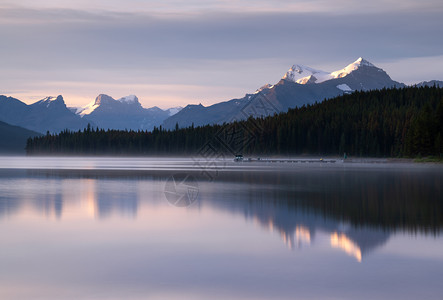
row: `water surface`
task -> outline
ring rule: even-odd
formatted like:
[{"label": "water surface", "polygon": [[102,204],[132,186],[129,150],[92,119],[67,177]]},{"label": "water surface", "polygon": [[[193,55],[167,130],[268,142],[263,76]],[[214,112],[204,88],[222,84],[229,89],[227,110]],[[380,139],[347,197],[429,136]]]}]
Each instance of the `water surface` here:
[{"label": "water surface", "polygon": [[[189,159],[127,158],[46,158],[0,157],[0,299],[441,299],[443,272],[442,203],[443,169],[437,165],[377,163],[238,163],[219,161],[215,164]],[[178,207],[171,204],[171,178],[175,178],[176,194],[189,202],[190,206]]]}]

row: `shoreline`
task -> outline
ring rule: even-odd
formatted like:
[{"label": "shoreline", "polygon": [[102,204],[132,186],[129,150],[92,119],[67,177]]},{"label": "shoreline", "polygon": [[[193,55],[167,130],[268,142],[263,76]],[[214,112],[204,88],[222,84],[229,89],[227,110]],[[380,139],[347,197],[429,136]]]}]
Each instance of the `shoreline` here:
[{"label": "shoreline", "polygon": [[[318,163],[340,163],[351,164],[355,163],[364,164],[434,164],[438,165],[443,164],[443,158],[438,158],[433,156],[416,158],[378,157],[358,157],[350,156],[345,159],[341,156],[327,155],[323,156],[319,155],[298,155],[294,156],[286,155],[279,156],[275,155],[264,156],[254,155],[246,155],[241,163],[284,163],[282,162],[291,163],[303,162]],[[37,154],[28,155],[26,154],[0,153],[0,158],[14,158],[26,160],[34,159],[54,159],[56,160],[63,159],[144,159],[149,160],[168,159],[202,161],[224,161],[229,162],[234,161],[234,156],[228,155],[218,155],[219,159],[207,158],[196,155],[159,155],[155,156],[147,155],[75,155],[70,155],[57,154],[53,155]]]}]

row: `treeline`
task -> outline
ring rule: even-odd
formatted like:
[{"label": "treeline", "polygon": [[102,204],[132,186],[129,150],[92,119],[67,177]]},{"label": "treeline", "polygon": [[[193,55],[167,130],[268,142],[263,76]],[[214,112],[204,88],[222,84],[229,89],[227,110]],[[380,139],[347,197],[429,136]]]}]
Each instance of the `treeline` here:
[{"label": "treeline", "polygon": [[440,156],[443,151],[443,89],[436,87],[409,87],[400,89],[387,89],[364,92],[356,92],[319,103],[289,110],[288,112],[268,117],[252,119],[220,125],[193,127],[171,130],[156,128],[151,132],[94,129],[90,127],[82,131],[72,132],[67,130],[55,135],[50,134],[29,139],[26,148],[28,154],[128,155],[186,155],[219,156],[229,154],[284,155],[316,154],[325,155],[341,155],[345,154],[357,156],[410,157],[431,155]]}]

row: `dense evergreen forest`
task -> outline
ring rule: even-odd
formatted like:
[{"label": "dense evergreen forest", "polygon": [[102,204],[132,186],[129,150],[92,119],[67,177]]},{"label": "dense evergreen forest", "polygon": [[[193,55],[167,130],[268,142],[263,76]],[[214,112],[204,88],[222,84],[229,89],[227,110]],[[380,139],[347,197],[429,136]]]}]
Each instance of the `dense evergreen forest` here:
[{"label": "dense evergreen forest", "polygon": [[174,131],[156,128],[151,132],[95,129],[90,127],[78,132],[63,131],[59,134],[30,138],[27,143],[26,152],[31,155],[55,154],[102,155],[183,155],[220,157],[226,155],[241,154],[250,155],[298,155],[302,154],[323,155],[342,155],[346,153],[353,156],[392,157],[441,156],[443,152],[443,89],[435,87],[409,87],[400,89],[387,89],[364,92],[356,92],[318,103],[297,108],[272,116],[233,122],[228,124],[185,128],[181,129],[177,125]]}]

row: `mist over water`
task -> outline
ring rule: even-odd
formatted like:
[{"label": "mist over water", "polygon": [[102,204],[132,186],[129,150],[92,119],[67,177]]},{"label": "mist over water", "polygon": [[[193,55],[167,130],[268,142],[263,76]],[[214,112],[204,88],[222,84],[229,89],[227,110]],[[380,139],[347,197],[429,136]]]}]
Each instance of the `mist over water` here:
[{"label": "mist over water", "polygon": [[[0,158],[0,295],[0,299],[209,299],[389,299],[417,299],[425,295],[429,299],[439,299],[443,293],[440,282],[443,275],[443,212],[442,203],[443,169],[437,165],[377,163],[326,163],[314,162],[284,163],[218,161],[210,166],[203,161],[179,158]],[[184,199],[190,203],[184,207],[173,206]]]}]

